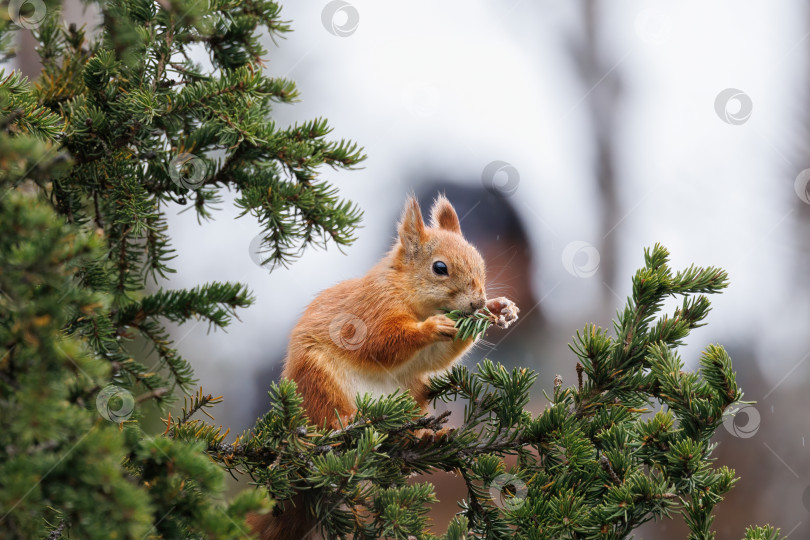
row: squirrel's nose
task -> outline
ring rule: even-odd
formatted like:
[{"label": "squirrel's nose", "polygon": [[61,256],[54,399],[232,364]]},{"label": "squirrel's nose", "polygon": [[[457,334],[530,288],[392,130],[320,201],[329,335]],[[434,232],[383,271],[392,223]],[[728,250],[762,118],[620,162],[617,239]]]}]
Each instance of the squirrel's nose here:
[{"label": "squirrel's nose", "polygon": [[484,307],[486,303],[484,299],[480,299],[478,300],[470,303],[470,306],[473,311],[475,311]]}]

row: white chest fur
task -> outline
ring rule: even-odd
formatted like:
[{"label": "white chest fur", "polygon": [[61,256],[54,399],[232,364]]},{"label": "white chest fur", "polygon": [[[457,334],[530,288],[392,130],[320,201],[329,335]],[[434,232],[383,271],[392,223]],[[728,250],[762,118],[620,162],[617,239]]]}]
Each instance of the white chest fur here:
[{"label": "white chest fur", "polygon": [[399,389],[405,390],[417,380],[421,379],[426,375],[433,375],[449,369],[461,356],[454,358],[458,351],[453,346],[452,341],[431,344],[417,352],[407,361],[396,368],[390,368],[380,365],[381,369],[371,372],[354,369],[349,363],[338,368],[344,380],[347,398],[354,405],[356,395],[369,394],[376,398],[390,394]]},{"label": "white chest fur", "polygon": [[402,381],[392,372],[385,371],[374,373],[363,373],[357,370],[349,369],[344,373],[346,385],[345,385],[347,396],[351,403],[355,403],[355,398],[358,394],[361,396],[367,393],[376,398],[391,394],[404,385]]}]

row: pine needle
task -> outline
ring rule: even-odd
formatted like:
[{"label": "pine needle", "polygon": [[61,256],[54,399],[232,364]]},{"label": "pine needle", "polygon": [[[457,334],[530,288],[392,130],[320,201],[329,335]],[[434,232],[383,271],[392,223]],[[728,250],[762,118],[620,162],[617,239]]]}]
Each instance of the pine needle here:
[{"label": "pine needle", "polygon": [[445,315],[455,322],[455,326],[458,330],[454,340],[464,340],[471,337],[476,338],[483,334],[495,322],[496,318],[486,307],[473,313],[466,313],[458,310],[448,311]]}]

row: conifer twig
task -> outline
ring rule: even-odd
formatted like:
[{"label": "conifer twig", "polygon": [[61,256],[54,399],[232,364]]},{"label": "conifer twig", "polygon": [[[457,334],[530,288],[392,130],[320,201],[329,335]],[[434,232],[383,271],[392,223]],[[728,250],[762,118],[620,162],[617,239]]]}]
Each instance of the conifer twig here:
[{"label": "conifer twig", "polygon": [[457,310],[448,311],[445,315],[456,323],[457,333],[453,340],[464,340],[471,337],[476,338],[485,333],[488,328],[497,321],[497,317],[485,307],[472,313],[467,313]]}]

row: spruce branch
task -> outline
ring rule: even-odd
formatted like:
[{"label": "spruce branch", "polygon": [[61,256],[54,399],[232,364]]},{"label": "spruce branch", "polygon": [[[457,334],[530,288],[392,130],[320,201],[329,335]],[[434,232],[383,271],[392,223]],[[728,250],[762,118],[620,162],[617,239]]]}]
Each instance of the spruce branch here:
[{"label": "spruce branch", "polygon": [[[459,365],[430,381],[429,395],[435,400],[465,402],[464,412],[451,429],[441,428],[453,415],[423,416],[407,395],[398,392],[385,397],[358,396],[355,415],[337,430],[308,425],[293,381],[271,386],[271,411],[223,454],[222,442],[209,447],[209,453],[231,471],[245,473],[276,495],[278,503],[302,493],[328,536],[385,530],[384,519],[400,520],[401,514],[375,505],[381,495],[406,497],[404,493],[390,490],[414,472],[455,471],[467,486],[468,498],[460,503],[471,535],[527,538],[526,531],[542,531],[538,538],[625,538],[644,522],[680,513],[696,539],[711,537],[712,510],[737,480],[732,470],[714,465],[712,436],[729,407],[742,398],[727,353],[717,345],[708,346],[695,373],[686,371],[676,352],[683,339],[704,320],[710,308],[704,293],[719,291],[726,280],[722,271],[693,267],[680,274],[668,269],[666,251],[658,245],[644,254],[646,263],[633,280],[633,295],[615,325],[616,337],[590,324],[577,334],[570,348],[575,354],[576,386],[564,388],[561,378],[547,408],[535,417],[525,411],[536,374],[526,369],[509,370],[487,359],[473,371]],[[485,327],[487,316],[453,313],[467,338]],[[664,297],[691,294],[671,315],[660,314]],[[493,488],[516,506],[502,507],[492,503]],[[325,515],[316,509],[335,504],[345,505],[346,511]],[[516,454],[518,465],[507,473],[503,458]],[[415,433],[427,427],[434,436]],[[428,505],[427,491],[418,499]],[[371,507],[385,515],[366,512]]]}]

